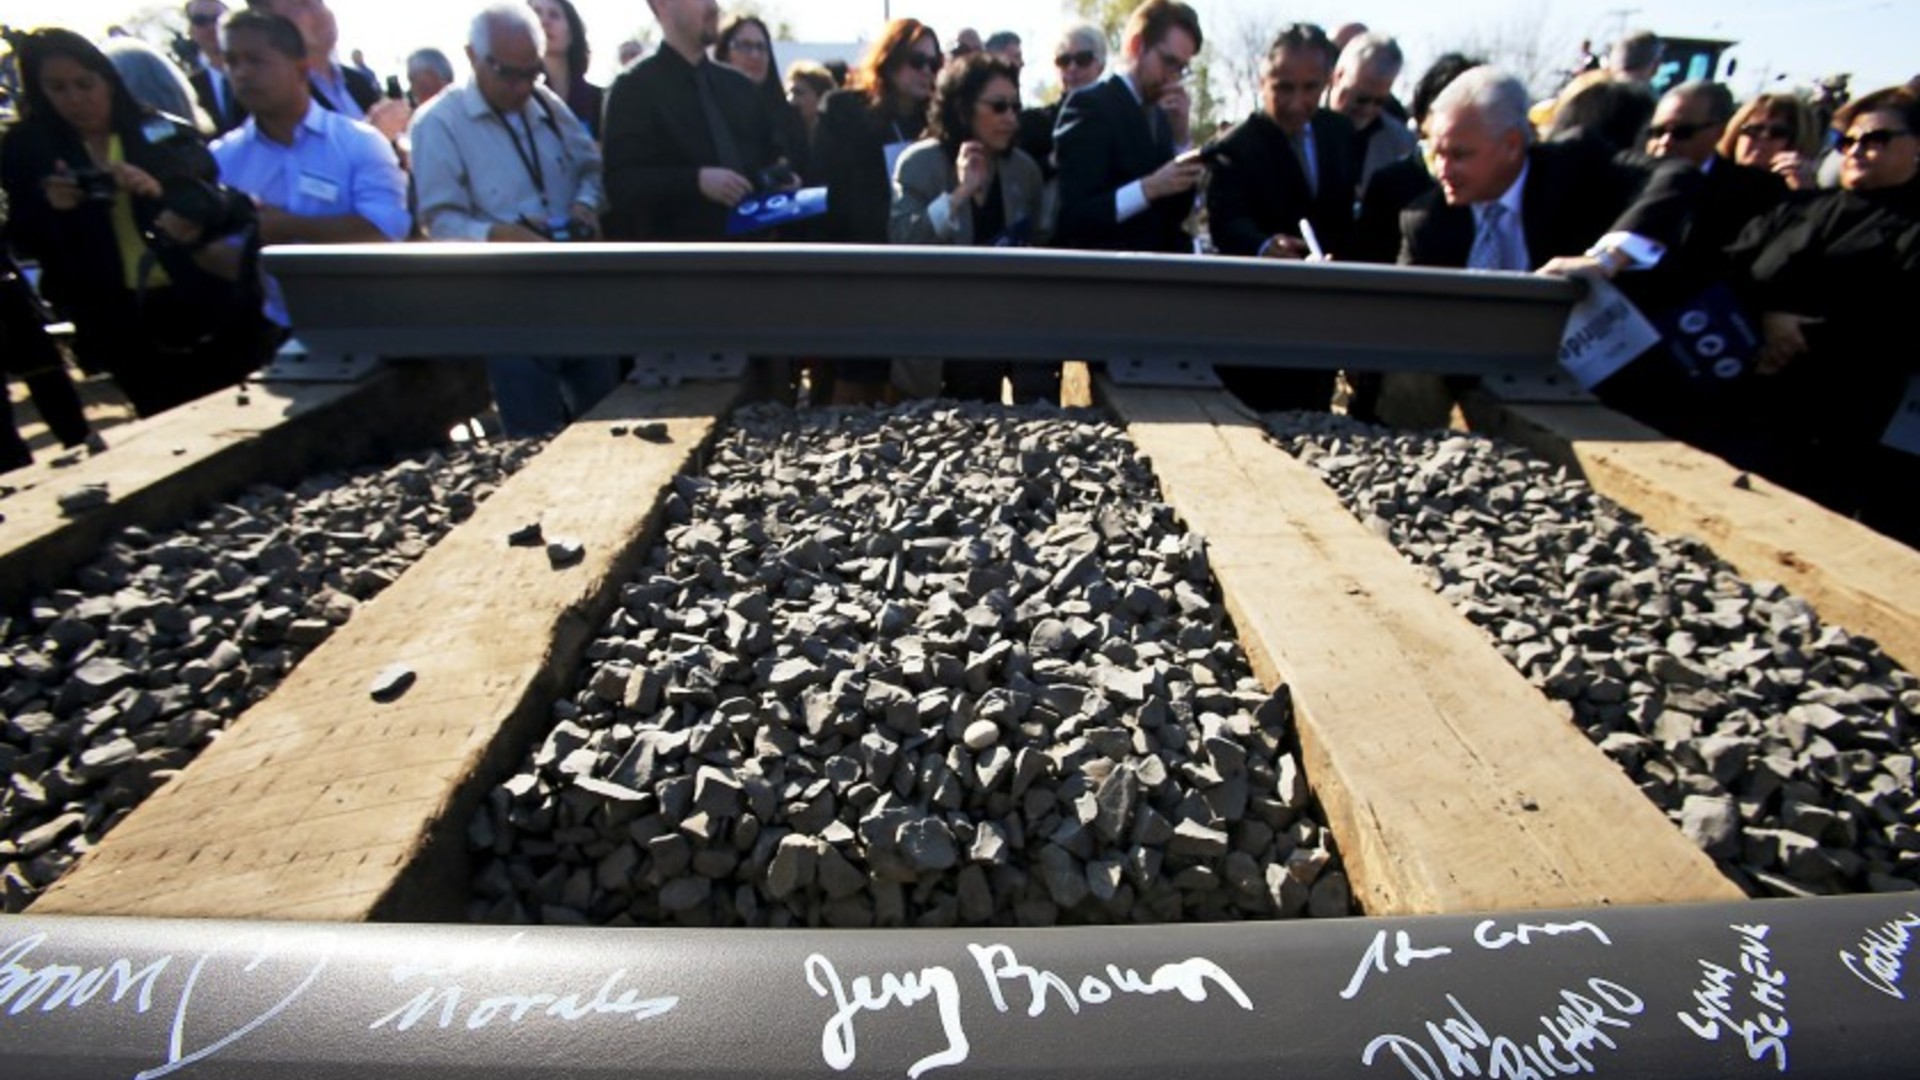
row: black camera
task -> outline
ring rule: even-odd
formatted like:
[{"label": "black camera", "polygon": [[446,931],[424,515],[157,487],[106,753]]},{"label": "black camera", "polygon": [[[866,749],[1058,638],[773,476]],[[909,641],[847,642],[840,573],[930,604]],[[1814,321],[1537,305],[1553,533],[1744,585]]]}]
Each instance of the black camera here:
[{"label": "black camera", "polygon": [[118,193],[117,181],[109,170],[92,167],[84,167],[71,170],[70,176],[79,189],[83,198],[88,201],[112,201]]},{"label": "black camera", "polygon": [[[161,201],[163,208],[199,228],[201,243],[239,233],[256,219],[256,212],[251,199],[245,194],[225,185],[189,176],[176,176],[163,181]],[[157,230],[149,238],[150,242],[160,247],[179,246],[166,234]]]},{"label": "black camera", "polygon": [[768,166],[759,170],[755,178],[756,192],[763,195],[787,190],[797,186],[798,177],[792,168],[783,161]]}]

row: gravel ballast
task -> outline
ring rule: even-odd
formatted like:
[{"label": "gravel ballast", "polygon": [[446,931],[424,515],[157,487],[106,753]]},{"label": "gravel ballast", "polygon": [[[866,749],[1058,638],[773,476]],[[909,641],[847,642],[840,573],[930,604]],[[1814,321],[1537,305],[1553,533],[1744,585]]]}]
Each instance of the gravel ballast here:
[{"label": "gravel ballast", "polygon": [[1288,699],[1262,691],[1230,633],[1201,542],[1178,527],[1151,474],[1118,429],[1091,414],[926,402],[886,412],[755,407],[738,413],[701,474],[677,479],[663,538],[590,649],[573,694],[553,705],[554,726],[515,775],[493,789],[468,830],[476,868],[472,917],[485,922],[860,927],[1146,922],[1349,913],[1349,892],[1292,750]]},{"label": "gravel ballast", "polygon": [[391,465],[312,477],[291,490],[258,485],[170,532],[125,528],[65,587],[0,618],[0,777],[0,911],[19,912],[151,792],[177,772],[247,708],[266,696],[304,656],[352,617],[358,605],[376,595],[539,449],[535,443],[487,443],[416,454]]},{"label": "gravel ballast", "polygon": [[1821,623],[1807,603],[1772,583],[1745,580],[1698,542],[1660,536],[1559,468],[1485,437],[1449,432],[1397,432],[1324,415],[1276,414],[1266,420],[1281,444],[1320,473],[1356,515],[1424,570],[1432,587],[1485,632],[1512,663],[1552,699],[1566,704],[1575,723],[1734,880],[1754,896],[1802,896],[1920,889],[1920,805],[1913,788],[1920,740],[1920,682],[1865,639]]}]

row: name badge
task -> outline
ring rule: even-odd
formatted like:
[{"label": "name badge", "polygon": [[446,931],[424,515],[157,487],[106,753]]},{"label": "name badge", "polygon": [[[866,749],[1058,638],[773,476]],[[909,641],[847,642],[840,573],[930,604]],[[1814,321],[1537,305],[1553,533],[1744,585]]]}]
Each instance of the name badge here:
[{"label": "name badge", "polygon": [[340,194],[340,188],[338,184],[326,178],[309,173],[302,173],[298,180],[296,189],[298,194],[303,197],[326,203],[333,203],[338,201]]},{"label": "name badge", "polygon": [[813,187],[794,191],[751,196],[737,205],[729,216],[725,232],[729,236],[743,235],[822,215],[827,211],[827,188]]},{"label": "name badge", "polygon": [[1614,286],[1603,281],[1593,281],[1586,297],[1573,307],[1564,331],[1559,356],[1560,363],[1585,389],[1590,390],[1661,340],[1661,335],[1638,309]]}]

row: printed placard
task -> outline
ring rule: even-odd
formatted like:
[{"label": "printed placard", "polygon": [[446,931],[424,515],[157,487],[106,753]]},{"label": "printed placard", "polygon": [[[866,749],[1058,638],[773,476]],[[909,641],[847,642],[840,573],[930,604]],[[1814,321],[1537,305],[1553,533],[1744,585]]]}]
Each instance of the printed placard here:
[{"label": "printed placard", "polygon": [[1639,310],[1614,285],[1594,279],[1586,296],[1572,309],[1564,331],[1559,356],[1560,363],[1584,389],[1590,390],[1638,356],[1661,341],[1661,335]]},{"label": "printed placard", "polygon": [[813,187],[794,191],[750,196],[735,207],[728,220],[725,235],[739,236],[822,215],[827,211],[827,188]]}]

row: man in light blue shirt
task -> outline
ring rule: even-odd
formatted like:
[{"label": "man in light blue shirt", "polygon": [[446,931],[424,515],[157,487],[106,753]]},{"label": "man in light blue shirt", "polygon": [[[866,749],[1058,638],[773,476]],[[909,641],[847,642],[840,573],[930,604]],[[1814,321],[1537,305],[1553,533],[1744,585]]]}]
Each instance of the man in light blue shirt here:
[{"label": "man in light blue shirt", "polygon": [[[388,141],[371,127],[315,105],[307,79],[306,49],[298,28],[284,17],[248,10],[231,16],[222,29],[227,67],[237,96],[252,114],[247,122],[212,147],[224,183],[252,197],[259,206],[260,232],[264,244],[310,244],[400,241],[411,231],[406,178]],[[266,281],[266,316],[284,328],[291,325],[278,284],[270,276]]]}]

